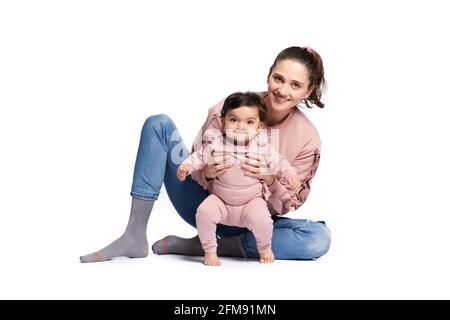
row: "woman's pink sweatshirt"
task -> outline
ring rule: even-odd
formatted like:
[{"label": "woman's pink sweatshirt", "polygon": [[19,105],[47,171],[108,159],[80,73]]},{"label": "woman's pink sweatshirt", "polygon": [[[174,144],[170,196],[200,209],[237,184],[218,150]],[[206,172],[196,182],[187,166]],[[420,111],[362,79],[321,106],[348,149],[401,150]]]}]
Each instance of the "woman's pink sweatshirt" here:
[{"label": "woman's pink sweatshirt", "polygon": [[[287,188],[285,181],[276,179],[269,187],[270,195],[267,201],[269,209],[272,214],[285,214],[292,206],[296,209],[304,203],[310,191],[312,178],[314,177],[319,164],[321,143],[319,135],[314,126],[299,109],[293,108],[288,116],[281,124],[267,128],[267,134],[271,144],[295,169],[302,182],[302,188],[298,193],[294,193]],[[224,99],[208,110],[208,116],[197,136],[192,147],[192,151],[198,150],[202,147],[203,137],[206,130],[212,128],[219,130],[222,128],[222,119],[220,115],[224,101]],[[212,181],[208,182],[204,175],[203,170],[192,171],[192,178],[200,184],[204,189],[209,189]],[[267,93],[261,93],[262,96]]]}]

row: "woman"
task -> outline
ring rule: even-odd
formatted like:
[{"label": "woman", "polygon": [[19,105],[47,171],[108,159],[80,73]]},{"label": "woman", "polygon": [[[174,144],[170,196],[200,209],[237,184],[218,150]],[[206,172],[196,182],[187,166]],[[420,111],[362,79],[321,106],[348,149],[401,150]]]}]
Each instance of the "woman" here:
[{"label": "woman", "polygon": [[[312,179],[318,167],[320,156],[320,138],[315,128],[297,107],[301,103],[305,103],[309,108],[311,103],[323,109],[324,105],[320,100],[325,83],[323,64],[320,55],[309,47],[290,47],[279,53],[270,69],[268,77],[268,91],[261,94],[267,106],[267,124],[270,136],[277,139],[279,153],[286,158],[297,171],[302,182],[302,189],[297,193],[292,193],[275,176],[266,174],[267,163],[261,157],[249,154],[247,164],[243,166],[248,176],[260,178],[267,184],[271,194],[268,200],[268,206],[274,216],[272,244],[275,259],[315,259],[325,254],[328,250],[331,242],[330,233],[324,222],[279,217],[291,206],[297,208],[304,203],[309,193]],[[192,226],[196,227],[195,216],[197,208],[209,194],[207,190],[209,181],[225,173],[230,167],[223,155],[215,154],[214,161],[203,170],[195,172],[182,183],[176,177],[177,165],[190,154],[178,134],[176,127],[172,120],[164,114],[148,117],[143,127],[136,161],[131,194],[132,202],[130,217],[126,230],[121,237],[103,249],[88,255],[80,257],[81,262],[92,262],[105,261],[120,256],[135,258],[148,256],[148,244],[146,235],[147,223],[155,201],[159,194],[163,182],[173,205],[182,218]],[[218,225],[218,255],[255,258],[259,257],[254,236],[248,229]],[[203,256],[203,251],[198,237],[185,239],[174,236],[169,236],[155,243],[151,249],[157,254],[171,253]],[[209,110],[208,118],[197,136],[196,143],[200,144],[204,131],[211,127],[219,129],[221,125],[220,112],[224,101],[222,101]]]}]

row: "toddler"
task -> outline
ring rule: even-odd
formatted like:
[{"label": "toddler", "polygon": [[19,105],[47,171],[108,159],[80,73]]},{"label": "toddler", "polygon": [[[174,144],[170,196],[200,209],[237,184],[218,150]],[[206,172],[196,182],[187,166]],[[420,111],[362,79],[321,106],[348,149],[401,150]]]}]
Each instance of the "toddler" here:
[{"label": "toddler", "polygon": [[201,203],[197,210],[196,217],[196,223],[200,241],[205,253],[204,264],[211,266],[222,265],[217,255],[216,227],[217,223],[233,226],[245,227],[252,231],[255,237],[261,263],[274,263],[274,256],[271,249],[272,229],[273,222],[266,201],[270,193],[266,184],[259,179],[245,175],[240,163],[245,163],[247,153],[259,154],[264,158],[267,164],[267,174],[274,174],[279,179],[284,179],[293,192],[297,193],[300,189],[301,183],[296,171],[269,143],[266,135],[261,133],[266,116],[266,109],[263,99],[255,93],[249,92],[245,93],[237,92],[227,97],[224,103],[221,114],[223,126],[223,130],[207,129],[203,137],[203,144],[201,149],[192,153],[188,158],[181,163],[177,170],[177,176],[179,180],[184,181],[187,175],[193,171],[202,169],[213,159],[212,152],[223,153],[227,156],[227,162],[233,164],[224,174],[214,179],[209,189],[211,194]]}]

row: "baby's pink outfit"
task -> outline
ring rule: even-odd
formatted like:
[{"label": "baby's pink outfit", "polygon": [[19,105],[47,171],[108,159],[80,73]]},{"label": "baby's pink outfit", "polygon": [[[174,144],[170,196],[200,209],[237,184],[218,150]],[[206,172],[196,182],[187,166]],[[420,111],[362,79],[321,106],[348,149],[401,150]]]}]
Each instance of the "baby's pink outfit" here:
[{"label": "baby's pink outfit", "polygon": [[222,131],[213,128],[205,131],[201,150],[195,151],[182,163],[190,165],[190,172],[202,169],[213,159],[211,155],[212,151],[225,153],[233,159],[226,162],[234,164],[223,175],[214,179],[209,188],[210,194],[197,209],[196,220],[200,241],[205,252],[213,252],[217,251],[216,228],[217,223],[233,226],[245,227],[252,231],[256,239],[258,251],[263,252],[271,247],[272,231],[273,222],[266,201],[271,193],[266,184],[259,179],[245,175],[241,165],[245,160],[245,153],[259,154],[264,157],[269,167],[270,174],[274,174],[282,181],[286,181],[289,176],[297,174],[296,170],[270,145],[265,134],[258,134],[249,141],[247,145],[236,144],[225,137]]}]

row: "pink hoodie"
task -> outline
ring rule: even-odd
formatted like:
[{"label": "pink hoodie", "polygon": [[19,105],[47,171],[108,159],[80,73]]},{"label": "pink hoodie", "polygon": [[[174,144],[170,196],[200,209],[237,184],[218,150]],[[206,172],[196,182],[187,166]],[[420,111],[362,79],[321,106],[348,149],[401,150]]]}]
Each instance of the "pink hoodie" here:
[{"label": "pink hoodie", "polygon": [[[267,201],[270,210],[272,214],[285,214],[291,207],[298,208],[304,203],[310,191],[311,182],[319,165],[321,141],[317,131],[313,125],[299,109],[293,108],[287,118],[279,125],[268,128],[267,132],[272,145],[295,169],[302,182],[302,188],[298,193],[294,193],[286,187],[287,182],[276,179],[269,187],[270,195]],[[220,115],[224,101],[224,99],[209,109],[208,117],[197,135],[192,148],[192,151],[200,149],[202,144],[203,136],[206,130],[212,128],[219,130],[222,128],[222,120]],[[192,178],[205,188],[209,190],[212,181],[208,182],[205,177],[202,170],[192,171]],[[261,93],[262,97],[267,93]]]}]

